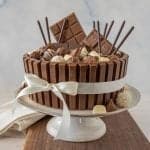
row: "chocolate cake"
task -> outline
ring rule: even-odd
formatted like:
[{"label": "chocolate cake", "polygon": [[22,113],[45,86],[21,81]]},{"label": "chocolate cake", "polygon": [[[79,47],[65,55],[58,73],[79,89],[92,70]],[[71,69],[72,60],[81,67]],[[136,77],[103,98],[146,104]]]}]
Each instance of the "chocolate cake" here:
[{"label": "chocolate cake", "polygon": [[[124,26],[125,21],[121,26],[116,38],[113,44],[107,39],[111,29],[114,22],[113,21],[108,28],[108,24],[106,24],[104,34],[101,33],[99,22],[97,22],[97,30],[96,27],[95,22],[93,22],[93,28],[89,35],[86,35],[77,18],[74,13],[73,13],[51,26],[48,25],[48,19],[46,18],[47,31],[48,35],[49,42],[47,42],[40,23],[38,20],[38,24],[45,44],[46,45],[30,53],[26,53],[23,57],[25,72],[34,74],[47,81],[50,83],[55,83],[68,81],[87,82],[104,82],[117,80],[122,78],[126,76],[127,71],[128,59],[128,55],[120,50],[120,48],[133,29],[133,26],[128,32],[118,46],[116,48],[116,43]],[[117,95],[122,89],[111,93],[97,94],[78,94],[75,96],[71,96],[63,93],[63,95],[70,110],[91,110],[96,105],[103,105],[107,106],[111,102],[115,103]],[[62,108],[62,102],[50,91],[48,92],[41,92],[29,95],[32,100],[43,105],[55,108]],[[51,30],[57,42],[52,44],[50,37],[49,28]]]}]

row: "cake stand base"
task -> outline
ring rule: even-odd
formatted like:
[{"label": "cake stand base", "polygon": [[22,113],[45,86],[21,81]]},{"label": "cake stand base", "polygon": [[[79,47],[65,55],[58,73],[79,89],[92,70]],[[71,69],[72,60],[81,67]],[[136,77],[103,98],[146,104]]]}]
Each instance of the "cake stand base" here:
[{"label": "cake stand base", "polygon": [[[104,135],[106,131],[106,127],[104,122],[98,117],[75,117],[71,116],[70,125],[71,126],[67,129],[66,133],[61,140],[73,142],[83,142],[92,141],[100,138]],[[57,134],[57,132],[61,124],[62,118],[60,117],[54,117],[48,122],[47,127],[47,131],[51,136],[55,137]]]}]

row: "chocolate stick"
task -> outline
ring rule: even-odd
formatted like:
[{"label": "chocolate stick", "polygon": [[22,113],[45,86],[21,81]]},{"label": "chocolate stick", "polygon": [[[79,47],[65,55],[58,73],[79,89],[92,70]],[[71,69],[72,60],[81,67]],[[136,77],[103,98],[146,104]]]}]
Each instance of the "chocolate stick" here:
[{"label": "chocolate stick", "polygon": [[94,30],[96,26],[95,25],[95,21],[93,21],[93,28]]},{"label": "chocolate stick", "polygon": [[134,29],[134,27],[133,25],[124,37],[116,49],[113,53],[114,54],[118,51],[128,37]]},{"label": "chocolate stick", "polygon": [[124,20],[120,28],[115,40],[111,48],[110,54],[111,53],[113,53],[114,48],[117,42],[122,31],[125,24],[125,22]]},{"label": "chocolate stick", "polygon": [[48,17],[45,17],[46,26],[47,32],[49,43],[51,43],[51,39],[49,29]]},{"label": "chocolate stick", "polygon": [[60,35],[58,42],[59,43],[60,43],[62,38],[65,25],[67,20],[66,21],[66,17],[63,22],[61,30]]},{"label": "chocolate stick", "polygon": [[113,20],[110,25],[108,29],[108,33],[107,31],[106,36],[105,38],[107,39],[113,26],[114,24],[114,20]]},{"label": "chocolate stick", "polygon": [[104,37],[105,38],[108,25],[108,23],[106,23],[105,26],[103,35]]},{"label": "chocolate stick", "polygon": [[99,54],[101,53],[101,42],[100,29],[100,25],[99,21],[97,21],[97,25],[98,35],[98,42]]},{"label": "chocolate stick", "polygon": [[40,21],[38,20],[37,22],[41,33],[42,35],[43,40],[46,46],[47,44],[47,42],[42,28]]}]

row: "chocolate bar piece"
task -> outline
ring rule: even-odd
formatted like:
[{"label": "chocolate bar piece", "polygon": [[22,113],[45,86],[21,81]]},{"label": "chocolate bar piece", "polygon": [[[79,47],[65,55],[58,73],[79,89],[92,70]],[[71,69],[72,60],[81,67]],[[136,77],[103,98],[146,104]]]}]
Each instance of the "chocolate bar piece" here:
[{"label": "chocolate bar piece", "polygon": [[82,43],[86,45],[87,46],[92,49],[93,48],[95,47],[98,41],[98,34],[97,30],[93,29],[88,36],[84,39]]},{"label": "chocolate bar piece", "polygon": [[61,30],[63,23],[63,22],[65,18],[67,22],[66,23],[64,27],[63,35],[61,36],[63,36],[61,41],[59,42],[64,43],[68,43],[70,48],[74,48],[79,46],[82,40],[86,37],[85,33],[78,20],[74,13],[71,14],[58,22],[51,26],[50,27],[51,30],[54,35],[54,36],[58,43],[60,37],[61,31]]},{"label": "chocolate bar piece", "polygon": [[[99,51],[98,48],[99,50],[98,45],[98,34],[97,30],[93,29],[88,36],[84,39],[82,43],[87,46],[91,49],[98,51]],[[103,55],[107,55],[110,54],[111,49],[112,45],[112,44],[101,35],[100,34],[101,37],[101,41],[102,39],[101,44],[101,52]]]},{"label": "chocolate bar piece", "polygon": [[102,44],[101,49],[101,53],[104,55],[109,55],[110,54],[112,45],[108,40],[104,39],[103,40],[101,43]]}]

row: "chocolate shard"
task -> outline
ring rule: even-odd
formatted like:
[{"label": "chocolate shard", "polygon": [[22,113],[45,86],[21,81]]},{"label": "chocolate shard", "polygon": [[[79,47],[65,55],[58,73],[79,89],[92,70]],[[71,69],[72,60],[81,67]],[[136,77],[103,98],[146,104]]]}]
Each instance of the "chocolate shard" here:
[{"label": "chocolate shard", "polygon": [[69,43],[67,44],[74,46],[72,47],[76,47],[79,46],[81,42],[86,36],[86,35],[75,14],[76,13],[71,13],[71,14],[61,20],[57,22],[51,26],[50,27],[51,30],[54,35],[54,36],[58,43],[60,37],[62,26],[65,18],[67,20],[66,25],[65,25],[61,41],[61,43]]}]

